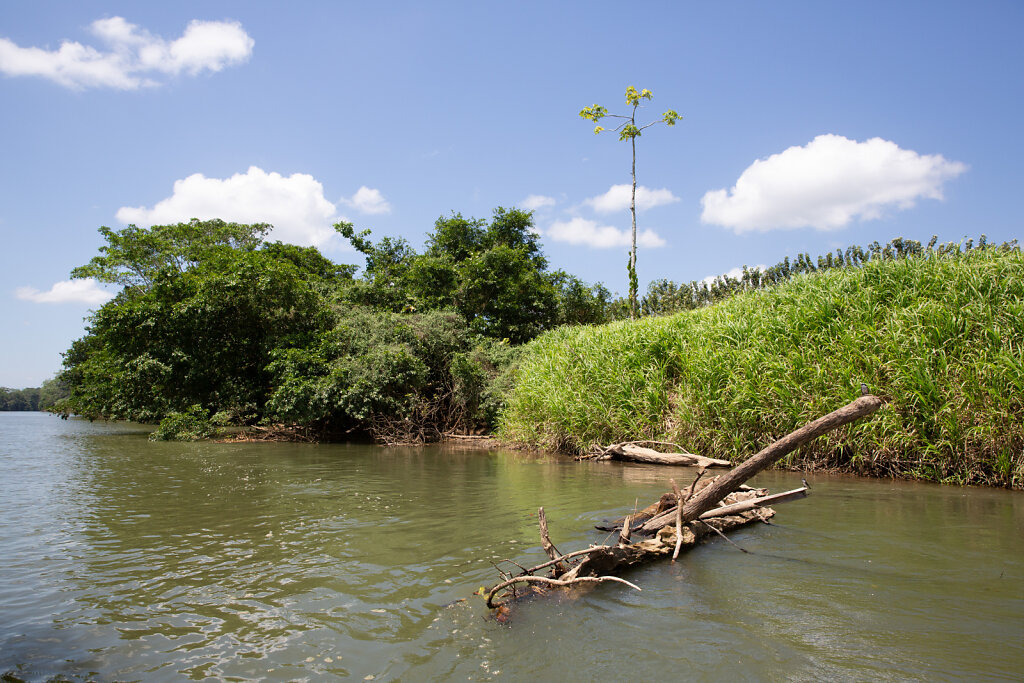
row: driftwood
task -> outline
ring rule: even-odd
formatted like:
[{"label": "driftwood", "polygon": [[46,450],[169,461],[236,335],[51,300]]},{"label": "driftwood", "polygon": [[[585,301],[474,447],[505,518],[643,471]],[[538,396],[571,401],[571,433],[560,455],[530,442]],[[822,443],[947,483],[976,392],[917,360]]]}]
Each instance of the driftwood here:
[{"label": "driftwood", "polygon": [[[631,522],[633,531],[649,534],[658,530],[664,523],[660,523],[656,526],[646,526],[650,520],[657,518],[659,522],[670,521],[674,516],[678,499],[673,492],[667,492],[657,501],[632,516]],[[696,479],[691,483],[683,497],[684,502],[690,499],[693,492],[709,485],[714,480],[699,481],[703,471],[699,471]],[[594,525],[596,529],[603,531],[616,532],[620,530],[624,520],[620,518],[611,522],[606,521]],[[738,488],[738,493],[749,493],[758,496],[764,496],[768,495],[768,489],[761,488],[757,489],[744,485]],[[740,496],[744,500],[752,496]]]},{"label": "driftwood", "polygon": [[684,505],[682,512],[683,523],[696,519],[705,512],[717,506],[720,501],[755,475],[773,464],[800,446],[815,438],[862,417],[872,414],[882,405],[882,399],[872,395],[864,395],[843,407],[806,425],[777,441],[745,461],[730,472],[719,477]]},{"label": "driftwood", "polygon": [[[703,538],[716,530],[726,532],[754,522],[765,521],[775,515],[775,511],[769,507],[759,507],[752,505],[748,510],[704,520],[683,521],[680,534],[674,524],[664,524],[654,536],[627,546],[607,547],[602,551],[590,553],[559,579],[570,579],[585,576],[607,575],[674,554],[676,546],[688,550],[696,546]],[[759,494],[755,491],[730,494],[726,503],[746,502]],[[640,531],[637,536],[647,535]]]},{"label": "driftwood", "polygon": [[[681,509],[681,504],[684,500],[681,491],[673,478],[669,480],[677,501],[676,510],[676,529],[682,529],[682,522],[680,513]],[[680,552],[682,544],[682,535],[677,533],[677,541],[672,556],[672,563],[676,561]],[[691,487],[691,491],[697,480],[705,472],[702,467]]]},{"label": "driftwood", "polygon": [[[513,576],[503,573],[505,579],[486,592],[487,607],[506,609],[509,601],[520,597],[515,592],[515,584],[526,584],[535,592],[584,584],[618,582],[640,589],[613,574],[657,558],[666,556],[677,557],[682,548],[692,548],[711,532],[719,534],[756,521],[766,521],[776,513],[769,505],[805,498],[808,492],[806,487],[771,495],[764,489],[750,489],[745,482],[801,445],[827,432],[874,412],[883,404],[876,396],[861,397],[844,407],[808,424],[772,444],[731,471],[707,481],[700,482],[703,467],[689,487],[685,497],[675,481],[671,482],[673,491],[641,511],[628,516],[616,527],[598,527],[619,532],[617,545],[602,545],[560,555],[548,536],[546,518],[542,507],[538,512],[542,545],[550,560]],[[536,577],[533,573],[548,568],[551,576]],[[630,543],[631,534],[652,537]],[[495,602],[496,595],[505,590],[503,602]]]},{"label": "driftwood", "polygon": [[[503,601],[495,601],[496,597],[501,591],[512,588],[518,583],[534,584],[533,592],[541,592],[547,587],[568,587],[584,583],[625,582],[612,574],[663,557],[671,556],[677,545],[688,550],[700,543],[703,538],[713,533],[722,533],[755,522],[769,519],[775,512],[770,508],[752,507],[746,511],[723,517],[693,522],[684,526],[681,534],[677,534],[674,526],[668,525],[653,537],[629,544],[596,546],[557,557],[496,584],[486,592],[487,606],[491,609],[505,605],[510,601],[523,596],[507,592]],[[549,567],[558,567],[564,565],[570,568],[563,572],[553,571],[549,577],[534,576],[533,572]],[[756,495],[753,491],[733,495]]]},{"label": "driftwood", "polygon": [[[771,495],[762,495],[755,497],[748,497],[726,505],[709,510],[701,514],[698,519],[711,519],[770,505],[782,503],[803,498],[807,496],[807,487],[802,487],[794,490]],[[675,506],[649,519],[639,526],[635,530],[643,534],[653,534],[671,522],[681,523],[685,502],[683,508]],[[610,530],[618,529],[617,523]]]},{"label": "driftwood", "polygon": [[[640,446],[639,443],[661,443],[659,442],[628,442],[613,444],[606,447],[596,447],[586,458],[605,460],[609,459],[661,465],[706,467],[731,467],[732,463],[728,460],[718,459],[690,453],[680,452],[661,452],[651,448]],[[664,444],[669,445],[679,447],[675,444]]]}]

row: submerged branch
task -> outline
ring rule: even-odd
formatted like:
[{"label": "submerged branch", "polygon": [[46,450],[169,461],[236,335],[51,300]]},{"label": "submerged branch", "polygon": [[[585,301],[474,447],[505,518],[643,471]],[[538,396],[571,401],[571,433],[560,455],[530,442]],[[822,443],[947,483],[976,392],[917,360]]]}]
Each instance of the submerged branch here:
[{"label": "submerged branch", "polygon": [[624,584],[638,591],[642,590],[639,586],[618,577],[611,576],[589,577],[578,577],[566,580],[553,579],[544,577],[530,576],[519,576],[496,585],[488,592],[486,604],[488,608],[492,609],[500,605],[493,604],[493,597],[498,591],[518,583],[529,583],[549,585],[559,587],[563,587],[586,583],[592,583],[615,582]]}]

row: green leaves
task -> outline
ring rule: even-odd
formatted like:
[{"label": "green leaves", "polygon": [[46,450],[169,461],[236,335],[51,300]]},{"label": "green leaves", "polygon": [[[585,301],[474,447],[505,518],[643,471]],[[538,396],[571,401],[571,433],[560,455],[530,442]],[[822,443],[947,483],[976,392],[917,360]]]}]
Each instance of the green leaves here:
[{"label": "green leaves", "polygon": [[632,123],[627,123],[621,127],[619,139],[621,141],[638,137],[641,135],[640,129]]},{"label": "green leaves", "polygon": [[407,315],[356,308],[339,312],[335,328],[322,333],[306,347],[276,350],[269,368],[275,389],[267,404],[268,413],[274,420],[295,421],[333,431],[361,428],[372,431],[398,428],[419,433],[475,428],[493,420],[498,406],[490,393],[491,383],[516,357],[506,346],[474,336],[461,316],[444,311]]},{"label": "green leaves", "polygon": [[215,434],[217,430],[211,421],[208,412],[199,405],[194,405],[183,411],[171,413],[160,422],[158,427],[149,437],[149,441],[193,441],[205,439]]},{"label": "green leaves", "polygon": [[555,284],[555,277],[547,272],[547,264],[534,226],[532,213],[513,208],[497,207],[489,221],[465,217],[457,213],[439,218],[428,238],[425,254],[418,254],[401,241],[393,242],[386,238],[375,245],[366,240],[364,246],[367,255],[366,280],[355,284],[342,295],[349,302],[388,311],[411,313],[442,309],[456,310],[475,333],[520,344],[559,323],[559,292]]},{"label": "green leaves", "polygon": [[607,115],[607,109],[597,104],[585,108],[579,112],[579,116],[586,119],[597,122]]},{"label": "green leaves", "polygon": [[264,223],[252,224],[229,223],[218,219],[203,221],[193,219],[186,223],[153,226],[147,230],[133,225],[116,232],[105,226],[98,229],[108,244],[100,248],[101,256],[94,257],[87,265],[73,269],[71,278],[95,277],[98,281],[129,286],[150,286],[157,275],[166,270],[182,272],[209,257],[218,250],[226,248],[247,251],[257,249],[272,226]]},{"label": "green leaves", "polygon": [[[634,108],[629,114],[610,114],[606,108],[597,104],[586,107],[579,112],[579,116],[596,123],[606,117],[621,119],[622,123],[610,130],[618,134],[620,141],[632,140],[640,136],[643,130],[657,123],[664,123],[672,127],[682,116],[674,110],[669,110],[664,113],[661,118],[642,125],[638,125],[635,118],[636,112],[643,100],[650,100],[654,97],[649,89],[638,90],[635,86],[629,86],[626,90],[625,96],[627,104]],[[598,134],[608,129],[599,125],[594,128],[594,133]]]},{"label": "green leaves", "polygon": [[283,258],[274,250],[243,250],[226,247],[211,253],[187,271],[161,270],[147,287],[128,288],[93,314],[87,336],[76,342],[65,356],[63,378],[71,389],[66,411],[85,415],[150,422],[197,404],[210,412],[227,409],[242,415],[259,411],[266,399],[268,379],[265,369],[273,349],[298,345],[331,321],[317,278],[308,277],[290,258]]},{"label": "green leaves", "polygon": [[59,380],[71,393],[55,410],[95,418],[158,422],[169,417],[158,438],[200,434],[206,417],[217,412],[246,425],[265,419],[296,422],[322,430],[379,429],[382,423],[472,428],[495,415],[501,399],[489,382],[511,358],[508,342],[522,343],[568,319],[602,320],[607,295],[549,272],[530,212],[498,207],[489,221],[453,215],[438,219],[422,255],[404,240],[386,237],[376,242],[344,221],[334,226],[366,259],[361,279],[354,279],[355,266],[337,265],[312,248],[261,240],[270,226],[201,221],[145,229],[101,230],[107,241],[100,255],[74,273],[124,284],[124,289],[90,318],[87,334],[69,348]]},{"label": "green leaves", "polygon": [[634,86],[628,86],[625,93],[626,103],[634,107],[637,107],[642,99],[650,100],[654,97],[651,91],[647,89],[638,92]]}]

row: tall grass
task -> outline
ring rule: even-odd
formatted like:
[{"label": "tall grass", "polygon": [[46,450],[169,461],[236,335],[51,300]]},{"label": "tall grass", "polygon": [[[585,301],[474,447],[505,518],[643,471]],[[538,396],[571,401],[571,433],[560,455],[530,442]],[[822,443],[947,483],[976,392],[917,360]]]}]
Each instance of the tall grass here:
[{"label": "tall grass", "polygon": [[773,288],[748,292],[709,307],[665,317],[618,322],[599,327],[563,327],[528,344],[498,431],[504,440],[527,446],[578,452],[594,444],[639,439],[673,441],[699,453],[740,460],[805,423],[854,399],[863,382],[889,403],[872,417],[806,445],[786,463],[794,466],[839,468],[883,476],[901,476],[948,482],[1024,487],[1024,259],[1017,250],[989,248],[941,254],[933,252],[909,258],[871,261],[860,267],[800,275]]}]

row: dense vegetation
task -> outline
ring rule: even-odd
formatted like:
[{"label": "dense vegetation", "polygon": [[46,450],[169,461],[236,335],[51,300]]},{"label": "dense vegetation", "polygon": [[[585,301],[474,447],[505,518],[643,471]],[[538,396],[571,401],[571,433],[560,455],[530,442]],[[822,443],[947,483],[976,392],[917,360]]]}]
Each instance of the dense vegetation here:
[{"label": "dense vegetation", "polygon": [[[699,452],[738,458],[856,396],[862,381],[889,401],[877,417],[804,448],[789,464],[952,481],[1024,486],[1024,262],[1015,244],[922,245],[910,239],[850,248],[813,259],[805,254],[763,270],[745,269],[742,276],[678,285],[666,279],[652,283],[642,301],[643,320],[626,322],[627,302],[547,265],[529,212],[498,208],[488,221],[455,215],[438,218],[421,253],[402,239],[373,240],[346,222],[335,226],[365,260],[363,267],[334,264],[315,249],[265,241],[269,225],[239,225],[215,220],[102,232],[107,242],[98,256],[71,274],[121,285],[120,293],[91,316],[86,334],[67,351],[61,375],[45,385],[57,413],[161,423],[153,438],[203,438],[222,425],[282,425],[316,439],[367,433],[383,441],[427,441],[448,433],[489,431],[499,422],[503,439],[529,446],[580,452],[595,443],[634,439],[673,441]],[[4,390],[4,404],[38,408],[46,390]]]},{"label": "dense vegetation", "polygon": [[834,467],[878,475],[897,475],[956,482],[1024,486],[1024,259],[1014,245],[990,247],[983,242],[979,249],[900,242],[902,248],[843,254],[844,267],[816,269],[803,256],[789,272],[767,275],[779,284],[764,289],[765,276],[747,276],[718,304],[700,307],[699,295],[711,288],[685,290],[674,298],[691,311],[591,328],[565,327],[544,335],[526,347],[500,428],[504,439],[531,446],[580,452],[593,444],[635,439],[667,440],[704,454],[741,459],[800,425],[853,399],[863,382],[889,402],[875,417],[803,448],[789,463],[804,467]]},{"label": "dense vegetation", "polygon": [[[694,310],[722,301],[740,292],[771,287],[803,274],[860,266],[873,260],[890,260],[933,254],[941,256],[975,248],[984,249],[989,246],[985,235],[981,235],[976,246],[972,238],[962,243],[937,244],[937,237],[933,236],[927,245],[915,240],[896,238],[884,245],[876,241],[865,247],[854,245],[813,258],[807,253],[798,254],[793,260],[787,257],[773,266],[764,269],[743,267],[740,277],[724,275],[704,280],[679,284],[664,278],[652,281],[641,303],[643,315],[663,315],[685,310]],[[1016,248],[1016,241],[1001,246],[1010,249]]]},{"label": "dense vegetation", "polygon": [[33,387],[18,389],[0,387],[0,411],[35,411],[46,410],[55,404],[60,399],[68,395],[65,390],[54,378],[44,382],[41,387]]},{"label": "dense vegetation", "polygon": [[515,355],[512,347],[561,324],[601,322],[609,300],[606,289],[588,286],[562,271],[549,271],[528,212],[498,208],[489,222],[455,215],[438,219],[421,255],[403,240],[385,238],[375,243],[345,222],[335,226],[366,259],[360,278],[355,266],[337,266],[314,249],[264,241],[270,225],[243,225],[214,220],[120,230],[100,229],[107,243],[89,263],[73,271],[72,277],[94,277],[123,289],[90,317],[86,335],[69,348],[59,380],[71,391],[55,410],[95,418],[163,422],[155,438],[197,437],[209,432],[208,424],[290,424],[317,436],[368,431],[382,438],[432,438],[445,431],[489,429],[500,400],[501,374]]}]

